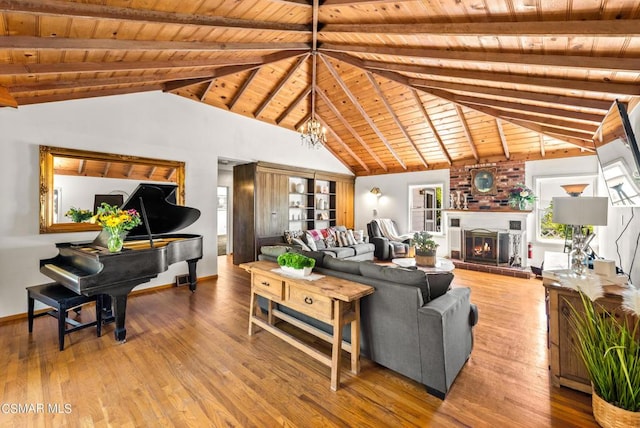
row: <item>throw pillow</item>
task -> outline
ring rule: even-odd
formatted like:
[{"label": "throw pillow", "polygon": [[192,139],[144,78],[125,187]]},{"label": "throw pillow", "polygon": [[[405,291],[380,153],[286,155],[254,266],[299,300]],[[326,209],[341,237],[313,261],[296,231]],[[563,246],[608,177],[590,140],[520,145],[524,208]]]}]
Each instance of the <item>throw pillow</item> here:
[{"label": "throw pillow", "polygon": [[445,294],[450,289],[450,285],[452,281],[454,276],[452,273],[448,272],[449,273],[433,274],[426,275],[427,279],[427,283],[429,290],[429,300],[433,300]]},{"label": "throw pillow", "polygon": [[294,238],[298,238],[302,237],[303,233],[303,231],[299,230],[285,230],[284,232],[284,236],[285,242],[289,243],[287,244],[292,244],[292,239]]},{"label": "throw pillow", "polygon": [[311,248],[306,244],[299,238],[292,238],[292,244],[295,244],[300,246],[302,250],[307,251],[311,251]]},{"label": "throw pillow", "polygon": [[346,247],[349,246],[349,242],[347,236],[347,232],[345,231],[339,231],[336,233],[338,246],[342,247]]},{"label": "throw pillow", "polygon": [[326,247],[326,248],[330,248],[338,246],[336,244],[335,238],[333,236],[329,236],[324,240]]},{"label": "throw pillow", "polygon": [[307,233],[305,234],[307,245],[311,251],[317,251],[318,249],[315,243],[315,241],[313,237],[310,233]]},{"label": "throw pillow", "polygon": [[353,230],[350,229],[346,231],[346,236],[348,244],[349,245],[356,245],[357,243],[357,241],[355,239]]},{"label": "throw pillow", "polygon": [[323,239],[319,239],[315,241],[314,241],[317,248],[317,250],[322,250],[327,248],[326,245],[325,240]]},{"label": "throw pillow", "polygon": [[364,243],[364,231],[362,230],[352,230],[353,236],[356,242],[356,244],[359,244]]}]

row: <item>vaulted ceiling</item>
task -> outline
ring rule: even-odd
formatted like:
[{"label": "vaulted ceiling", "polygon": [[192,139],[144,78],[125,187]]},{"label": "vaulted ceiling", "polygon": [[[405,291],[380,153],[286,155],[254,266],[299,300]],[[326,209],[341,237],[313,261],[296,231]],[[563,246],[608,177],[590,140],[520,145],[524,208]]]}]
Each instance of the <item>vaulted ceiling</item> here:
[{"label": "vaulted ceiling", "polygon": [[94,0],[72,1],[0,0],[0,105],[18,105],[159,90],[290,129],[298,129],[310,116],[313,95],[316,116],[327,129],[327,148],[357,176],[514,160],[542,159],[592,154],[592,137],[614,99],[635,103],[640,92],[640,3],[636,0],[436,0],[323,0],[235,0]]}]

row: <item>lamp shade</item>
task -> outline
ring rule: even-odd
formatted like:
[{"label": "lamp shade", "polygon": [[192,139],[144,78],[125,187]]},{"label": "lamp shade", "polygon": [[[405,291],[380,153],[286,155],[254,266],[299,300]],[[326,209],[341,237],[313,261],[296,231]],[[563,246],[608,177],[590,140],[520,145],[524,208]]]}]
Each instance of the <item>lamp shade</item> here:
[{"label": "lamp shade", "polygon": [[608,205],[608,198],[604,197],[553,197],[553,213],[552,220],[554,223],[570,225],[585,225],[602,226],[607,225]]},{"label": "lamp shade", "polygon": [[373,187],[370,191],[370,193],[378,197],[382,195],[382,193],[379,187]]}]

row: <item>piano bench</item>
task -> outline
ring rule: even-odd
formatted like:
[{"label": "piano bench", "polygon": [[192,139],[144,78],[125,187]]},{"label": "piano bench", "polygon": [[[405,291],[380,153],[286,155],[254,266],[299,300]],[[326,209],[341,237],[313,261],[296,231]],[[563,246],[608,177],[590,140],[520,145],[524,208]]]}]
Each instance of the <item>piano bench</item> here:
[{"label": "piano bench", "polygon": [[[33,329],[33,319],[47,314],[58,319],[59,350],[64,350],[64,335],[88,327],[97,326],[97,336],[101,337],[102,319],[102,295],[86,296],[80,295],[58,283],[54,282],[35,286],[27,287],[28,299],[28,324],[29,334]],[[68,311],[75,308],[76,312],[79,312],[80,306],[90,302],[96,302],[96,320],[91,322],[81,323],[74,319],[68,318]],[[34,311],[35,299],[53,308],[52,310],[34,315]],[[67,329],[66,324],[73,326]]]}]

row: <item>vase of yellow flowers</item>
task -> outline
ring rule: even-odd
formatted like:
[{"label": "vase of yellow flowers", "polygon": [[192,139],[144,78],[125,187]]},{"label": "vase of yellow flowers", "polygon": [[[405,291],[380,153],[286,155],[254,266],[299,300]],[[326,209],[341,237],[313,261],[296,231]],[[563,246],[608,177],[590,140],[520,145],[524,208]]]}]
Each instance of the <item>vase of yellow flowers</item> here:
[{"label": "vase of yellow flowers", "polygon": [[106,203],[102,203],[98,209],[96,215],[92,217],[91,222],[98,224],[108,233],[107,248],[112,253],[121,251],[124,243],[124,239],[128,231],[141,224],[140,214],[135,209],[123,210],[116,206],[112,206]]},{"label": "vase of yellow flowers", "polygon": [[92,217],[93,213],[87,209],[76,208],[72,206],[65,214],[65,216],[70,218],[75,223],[79,223],[84,222],[88,220]]}]

